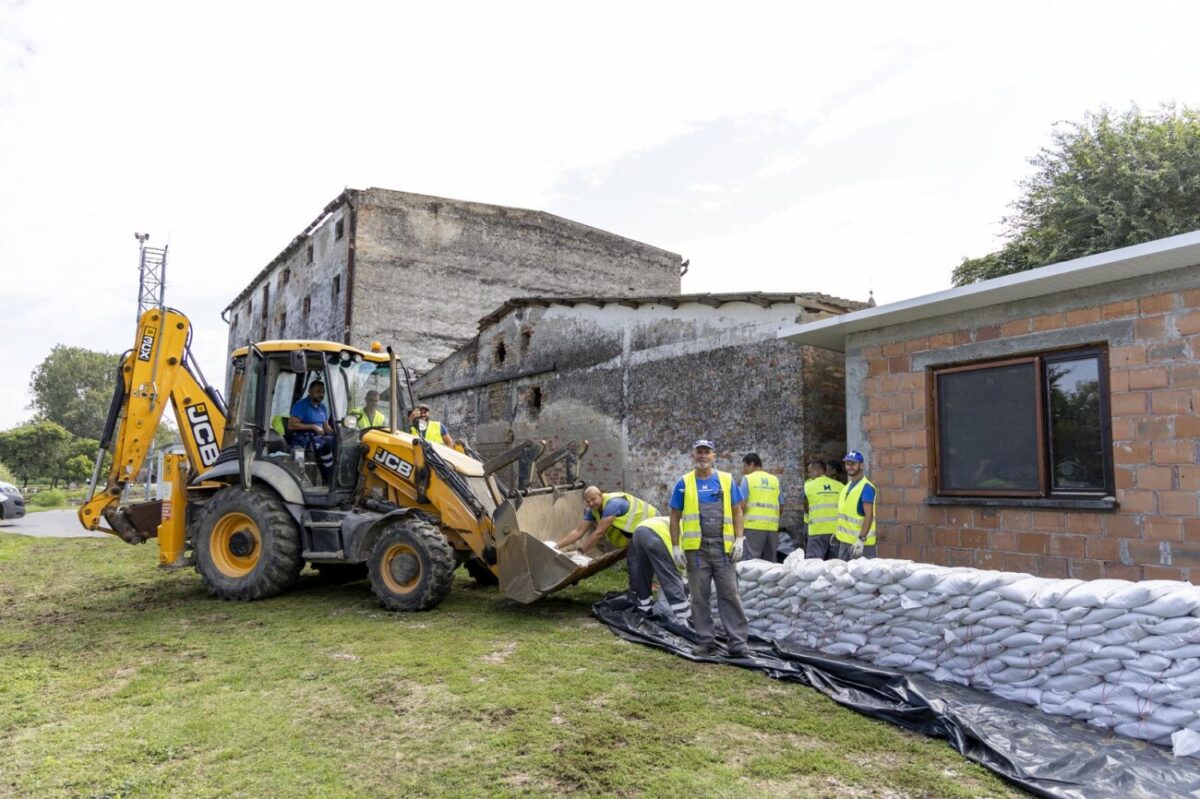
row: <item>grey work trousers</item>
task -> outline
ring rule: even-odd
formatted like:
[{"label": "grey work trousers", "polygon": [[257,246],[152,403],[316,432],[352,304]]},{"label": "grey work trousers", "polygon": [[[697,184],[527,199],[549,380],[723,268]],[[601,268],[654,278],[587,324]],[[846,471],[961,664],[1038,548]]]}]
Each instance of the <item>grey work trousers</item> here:
[{"label": "grey work trousers", "polygon": [[634,594],[639,611],[648,612],[652,609],[652,581],[657,576],[661,592],[671,612],[677,616],[685,615],[689,605],[684,583],[676,568],[671,554],[661,538],[651,529],[639,526],[632,536],[627,552],[627,561],[630,589]]},{"label": "grey work trousers", "polygon": [[730,651],[745,650],[749,626],[740,601],[736,569],[731,556],[725,553],[722,538],[705,536],[702,540],[699,549],[686,551],[687,578],[691,596],[691,608],[693,623],[699,646],[712,645],[715,636],[711,608],[712,585],[716,583],[718,611],[725,630]]},{"label": "grey work trousers", "polygon": [[777,550],[780,532],[749,529],[744,529],[744,548],[743,559],[762,559],[773,563],[777,561]]},{"label": "grey work trousers", "polygon": [[[852,545],[841,541],[835,541],[838,548],[836,557],[841,560],[846,561],[852,560]],[[866,559],[873,559],[877,557],[876,545],[864,546],[862,557]]]},{"label": "grey work trousers", "polygon": [[837,557],[838,549],[838,543],[833,534],[811,535],[810,533],[805,548],[805,559],[829,560]]}]

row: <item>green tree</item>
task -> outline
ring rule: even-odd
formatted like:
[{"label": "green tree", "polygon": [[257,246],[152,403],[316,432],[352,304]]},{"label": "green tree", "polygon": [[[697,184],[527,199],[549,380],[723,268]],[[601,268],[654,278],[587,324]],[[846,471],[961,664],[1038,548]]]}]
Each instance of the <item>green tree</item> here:
[{"label": "green tree", "polygon": [[153,445],[155,450],[166,448],[174,444],[181,444],[182,441],[178,431],[168,420],[164,419],[160,422],[155,433]]},{"label": "green tree", "polygon": [[57,423],[67,429],[73,436],[97,438],[101,435],[115,384],[118,355],[94,351],[83,348],[56,345],[34,371],[29,384],[34,397],[30,407],[39,418]]},{"label": "green tree", "polygon": [[50,421],[43,421],[0,432],[0,459],[9,466],[25,486],[34,478],[46,478],[56,482],[61,464],[70,454],[71,435],[63,426]]},{"label": "green tree", "polygon": [[1052,143],[1029,160],[1036,171],[1020,184],[1022,194],[1011,206],[1013,213],[1002,220],[1007,241],[999,251],[977,258],[965,258],[953,273],[953,283],[959,286],[1189,231],[1200,228],[1200,111],[1167,104],[1154,113],[1141,113],[1136,106],[1121,115],[1106,109],[1085,115],[1084,121],[1058,123],[1052,134]]}]

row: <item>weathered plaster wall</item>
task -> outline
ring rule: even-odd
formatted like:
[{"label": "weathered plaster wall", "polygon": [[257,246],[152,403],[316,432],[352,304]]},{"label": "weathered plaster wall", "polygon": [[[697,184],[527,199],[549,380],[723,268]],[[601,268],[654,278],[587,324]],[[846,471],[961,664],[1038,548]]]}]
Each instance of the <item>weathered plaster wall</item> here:
[{"label": "weathered plaster wall", "polygon": [[[525,438],[547,439],[552,449],[574,438],[591,442],[580,476],[608,490],[623,488],[665,509],[673,483],[691,466],[690,447],[695,438],[711,437],[718,446],[718,468],[739,473],[742,454],[758,451],[767,469],[780,475],[786,491],[785,524],[798,531],[803,464],[806,456],[839,457],[844,447],[841,356],[776,340],[776,332],[785,325],[817,318],[793,303],[775,303],[769,309],[738,301],[715,307],[686,302],[674,310],[664,305],[516,308],[422,378],[417,391],[452,428],[459,431],[488,457]],[[444,391],[490,380],[490,385]]]},{"label": "weathered plaster wall", "polygon": [[248,294],[230,308],[229,350],[244,346],[249,342],[273,339],[313,339],[343,341],[345,336],[346,284],[350,253],[352,209],[344,202],[327,216],[309,235],[298,240],[257,281]]},{"label": "weathered plaster wall", "polygon": [[252,341],[281,338],[342,340],[365,349],[375,340],[394,347],[408,366],[422,371],[473,337],[478,319],[513,297],[535,295],[561,296],[599,293],[611,295],[679,294],[681,258],[676,254],[546,213],[371,188],[350,191],[326,208],[323,216],[253,280],[228,310],[230,350]]},{"label": "weathered plaster wall", "polygon": [[681,256],[546,213],[374,189],[358,192],[350,343],[361,346],[375,339],[396,345],[408,365],[423,370],[474,336],[478,318],[514,297],[534,295],[565,296],[587,294],[678,294],[680,285]]}]

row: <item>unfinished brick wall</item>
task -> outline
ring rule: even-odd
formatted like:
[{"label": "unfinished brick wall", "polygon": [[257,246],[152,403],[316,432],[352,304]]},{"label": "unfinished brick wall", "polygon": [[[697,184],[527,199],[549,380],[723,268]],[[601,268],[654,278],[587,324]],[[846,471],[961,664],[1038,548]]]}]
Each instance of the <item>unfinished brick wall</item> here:
[{"label": "unfinished brick wall", "polygon": [[[947,565],[1024,571],[1047,577],[1197,580],[1200,576],[1200,521],[1197,517],[1197,493],[1200,489],[1200,418],[1196,414],[1200,394],[1200,266],[1149,279],[1134,279],[1108,287],[1024,302],[983,314],[961,315],[874,332],[847,349],[847,371],[862,378],[849,400],[851,446],[857,433],[870,454],[869,475],[879,488],[879,554]],[[1071,510],[1027,507],[937,506],[926,503],[935,490],[932,480],[932,417],[929,388],[933,367],[1097,342],[1108,344],[1110,403],[1117,510]]]}]

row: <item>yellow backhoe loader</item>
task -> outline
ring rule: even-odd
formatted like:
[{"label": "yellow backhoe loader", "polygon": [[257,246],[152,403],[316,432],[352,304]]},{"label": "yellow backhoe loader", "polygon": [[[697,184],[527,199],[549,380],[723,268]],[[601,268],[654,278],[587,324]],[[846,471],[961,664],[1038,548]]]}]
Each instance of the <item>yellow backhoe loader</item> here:
[{"label": "yellow backhoe loader", "polygon": [[[109,532],[132,544],[157,537],[161,568],[195,567],[212,594],[228,600],[254,600],[275,595],[295,585],[306,562],[333,579],[367,577],[384,607],[402,612],[434,608],[450,591],[456,566],[463,565],[478,581],[498,583],[503,594],[525,604],[606,568],[623,557],[623,551],[609,552],[582,566],[543,543],[576,526],[583,513],[583,485],[568,468],[568,484],[545,486],[539,473],[558,459],[576,463],[587,443],[574,443],[538,461],[545,445],[528,441],[485,463],[463,451],[425,441],[402,424],[397,358],[374,344],[371,352],[325,341],[266,341],[233,352],[230,406],[205,381],[190,352],[191,326],[184,314],[159,307],[141,314],[134,348],[122,357],[87,501],[78,514],[85,528]],[[312,448],[293,445],[287,422],[292,407],[317,380],[326,385],[325,403],[332,426],[332,467],[321,464]],[[160,501],[123,504],[126,486],[137,480],[168,402],[178,423],[184,452],[164,456]],[[505,488],[494,473],[517,459],[534,460],[539,486],[518,491]],[[387,401],[384,425],[360,428],[356,420],[380,418],[360,413],[369,391]],[[101,465],[108,450],[113,456],[104,487],[98,490]]]}]

